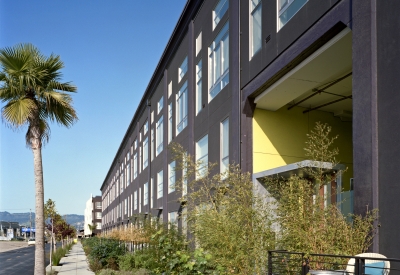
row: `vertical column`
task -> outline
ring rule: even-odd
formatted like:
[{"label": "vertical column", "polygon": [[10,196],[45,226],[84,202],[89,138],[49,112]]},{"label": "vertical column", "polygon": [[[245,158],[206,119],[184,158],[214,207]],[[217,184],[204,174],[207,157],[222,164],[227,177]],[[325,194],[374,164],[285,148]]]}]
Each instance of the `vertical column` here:
[{"label": "vertical column", "polygon": [[229,132],[230,130],[229,140],[230,138],[229,149],[230,163],[240,164],[243,171],[247,171],[247,167],[242,165],[243,159],[241,159],[241,134],[243,131],[241,123],[241,113],[240,80],[240,8],[240,0],[233,0],[230,2],[229,13],[229,20],[230,64],[229,72],[230,74],[230,85],[232,93],[231,99],[232,103]]},{"label": "vertical column", "polygon": [[[168,127],[168,108],[166,102],[168,102],[168,72],[167,68],[164,72],[163,83],[163,103],[164,105],[162,110],[163,116],[163,152],[162,150],[163,158],[163,199],[162,197],[163,203],[163,221],[168,221]],[[175,95],[171,95],[172,97]]]}]

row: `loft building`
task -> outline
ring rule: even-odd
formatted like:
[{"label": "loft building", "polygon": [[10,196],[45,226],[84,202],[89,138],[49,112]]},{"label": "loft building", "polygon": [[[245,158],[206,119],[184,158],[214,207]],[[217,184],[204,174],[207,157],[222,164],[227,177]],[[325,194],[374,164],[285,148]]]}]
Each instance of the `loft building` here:
[{"label": "loft building", "polygon": [[400,18],[397,14],[400,2],[367,0],[216,0],[198,1],[188,0],[156,68],[101,187],[103,207],[102,226],[103,231],[130,224],[135,214],[150,214],[174,222],[182,209],[178,201],[182,194],[173,188],[175,180],[183,175],[173,169],[175,164],[167,147],[171,141],[180,143],[194,159],[218,163],[220,171],[224,171],[229,163],[239,164],[242,170],[251,173],[256,184],[262,177],[296,170],[296,163],[306,160],[303,149],[306,136],[318,121],[330,124],[339,137],[336,144],[340,150],[339,161],[349,169],[335,184],[349,198],[343,206],[342,212],[365,213],[367,207],[380,209],[380,227],[371,249],[392,258],[400,252],[400,240],[398,233],[400,218],[393,210],[400,209],[400,185],[396,179],[400,160],[400,107],[400,94],[397,90],[400,80],[397,75],[400,70]]},{"label": "loft building", "polygon": [[85,237],[89,237],[97,235],[101,233],[102,225],[102,197],[100,196],[96,196],[94,197],[91,195],[89,200],[86,203],[86,205],[84,215],[84,225],[83,234]]}]

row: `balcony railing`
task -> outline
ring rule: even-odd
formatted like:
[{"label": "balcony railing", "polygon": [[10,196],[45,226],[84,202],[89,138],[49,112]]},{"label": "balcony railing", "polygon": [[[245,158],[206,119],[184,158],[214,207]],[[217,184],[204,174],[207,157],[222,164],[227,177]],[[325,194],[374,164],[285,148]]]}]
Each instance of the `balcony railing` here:
[{"label": "balcony railing", "polygon": [[290,252],[282,250],[268,251],[268,267],[267,274],[270,275],[305,275],[309,273],[312,275],[387,275],[391,272],[393,274],[399,274],[400,259],[388,258],[380,254],[374,253],[366,253],[355,256],[343,255],[317,254],[307,254],[299,252]]}]

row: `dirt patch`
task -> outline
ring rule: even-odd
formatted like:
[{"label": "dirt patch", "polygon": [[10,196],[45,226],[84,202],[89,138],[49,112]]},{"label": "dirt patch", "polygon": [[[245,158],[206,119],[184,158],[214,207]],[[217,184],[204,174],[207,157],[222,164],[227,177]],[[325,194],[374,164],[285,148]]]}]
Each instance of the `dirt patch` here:
[{"label": "dirt patch", "polygon": [[0,253],[21,248],[26,247],[28,246],[27,242],[23,241],[0,241]]}]

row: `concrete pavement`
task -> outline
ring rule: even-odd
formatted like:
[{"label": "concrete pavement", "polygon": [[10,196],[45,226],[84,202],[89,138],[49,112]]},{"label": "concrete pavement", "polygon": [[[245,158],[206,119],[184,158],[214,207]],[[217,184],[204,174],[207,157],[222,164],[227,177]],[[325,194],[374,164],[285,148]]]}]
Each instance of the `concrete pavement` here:
[{"label": "concrete pavement", "polygon": [[[78,244],[73,245],[71,250],[66,256],[61,259],[60,264],[62,266],[53,266],[53,270],[58,271],[58,275],[94,275],[95,273],[91,271],[88,266],[87,259],[80,242],[76,243]],[[46,267],[46,272],[50,271],[50,265]]]}]

